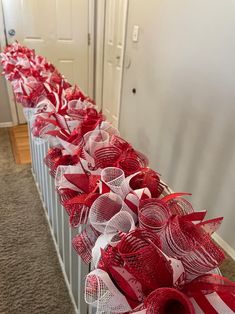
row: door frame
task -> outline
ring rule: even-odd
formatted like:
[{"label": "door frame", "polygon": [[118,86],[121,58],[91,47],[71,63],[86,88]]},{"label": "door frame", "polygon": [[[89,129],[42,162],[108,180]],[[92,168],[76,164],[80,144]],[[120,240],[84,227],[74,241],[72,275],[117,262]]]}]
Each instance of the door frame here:
[{"label": "door frame", "polygon": [[[95,12],[96,0],[89,0],[88,7],[88,32],[87,36],[88,44],[88,95],[92,98],[94,98],[95,90],[94,92],[95,80],[95,69],[94,71],[95,63]],[[13,91],[10,83],[6,81],[7,90],[9,99],[11,113],[12,119],[12,124],[15,125],[19,124],[19,121],[16,107],[17,105],[15,102]],[[6,33],[2,0],[0,0],[0,45],[1,49],[5,48],[7,44]]]},{"label": "door frame", "polygon": [[[95,10],[95,23],[96,27],[95,38],[95,78],[94,95],[97,106],[102,111],[103,103],[103,91],[104,69],[104,62],[105,40],[106,4],[106,0],[97,0]],[[128,12],[129,4],[129,0],[126,0],[125,21],[123,44],[122,68],[120,94],[118,108],[118,124],[119,126],[120,109],[121,105],[123,76],[125,60],[126,35],[127,30]]]},{"label": "door frame", "polygon": [[[18,123],[18,118],[15,100],[14,97],[13,91],[9,82],[4,78],[4,79],[6,82],[6,86],[7,92],[9,99],[10,108],[12,120],[12,125],[17,125]],[[0,42],[1,50],[3,50],[6,46],[7,45],[5,29],[4,14],[3,12],[2,1],[0,1]]]},{"label": "door frame", "polygon": [[95,92],[94,88],[95,84],[95,14],[96,0],[88,0],[89,2],[88,7],[89,5],[88,12],[88,62],[88,94],[93,100]]},{"label": "door frame", "polygon": [[96,2],[95,13],[95,26],[96,24],[95,33],[95,81],[94,96],[96,104],[100,111],[102,109],[102,105],[103,83],[103,76],[104,54],[104,49],[105,27],[105,18],[106,4],[106,0],[97,0]]}]

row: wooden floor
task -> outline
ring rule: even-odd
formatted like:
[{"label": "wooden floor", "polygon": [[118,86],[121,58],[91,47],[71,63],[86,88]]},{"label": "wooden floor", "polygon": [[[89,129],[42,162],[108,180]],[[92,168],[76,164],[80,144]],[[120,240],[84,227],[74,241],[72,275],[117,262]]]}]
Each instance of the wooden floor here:
[{"label": "wooden floor", "polygon": [[9,131],[12,149],[15,161],[18,164],[26,164],[31,162],[30,156],[30,152],[28,134],[28,129],[27,124],[22,124],[24,125],[19,125],[9,128]]}]

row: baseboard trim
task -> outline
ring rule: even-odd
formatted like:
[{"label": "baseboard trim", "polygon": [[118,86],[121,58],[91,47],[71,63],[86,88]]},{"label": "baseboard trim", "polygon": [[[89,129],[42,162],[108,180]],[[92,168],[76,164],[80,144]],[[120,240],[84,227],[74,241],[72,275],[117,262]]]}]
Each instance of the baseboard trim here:
[{"label": "baseboard trim", "polygon": [[212,237],[223,250],[234,260],[235,260],[235,250],[225,241],[216,233],[215,232],[212,236]]},{"label": "baseboard trim", "polygon": [[14,125],[13,122],[1,122],[0,124],[0,128],[8,127],[12,127]]}]

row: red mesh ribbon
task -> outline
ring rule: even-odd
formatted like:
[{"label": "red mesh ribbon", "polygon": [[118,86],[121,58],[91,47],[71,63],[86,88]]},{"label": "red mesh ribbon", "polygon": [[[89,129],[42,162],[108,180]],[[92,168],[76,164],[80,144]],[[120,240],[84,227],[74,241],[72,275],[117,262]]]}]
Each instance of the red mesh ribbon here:
[{"label": "red mesh ribbon", "polygon": [[48,167],[51,169],[56,161],[56,160],[62,156],[62,152],[61,148],[57,147],[52,147],[54,148],[50,148],[47,153],[46,157],[44,158],[44,162],[47,166]]},{"label": "red mesh ribbon", "polygon": [[57,189],[58,195],[59,193],[60,201],[61,205],[64,206],[68,214],[70,215],[71,213],[70,207],[68,207],[66,206],[67,202],[76,196],[80,195],[79,194],[77,191],[67,188],[59,188],[61,189]]},{"label": "red mesh ribbon", "polygon": [[86,115],[83,121],[79,127],[80,133],[83,135],[90,131],[94,130],[97,126],[99,126],[104,119],[104,115],[103,117],[102,113],[98,113],[95,108],[88,108],[86,114]]},{"label": "red mesh ribbon", "polygon": [[[56,69],[41,56],[36,56],[34,51],[22,46],[17,43],[13,43],[12,45],[7,47],[1,55],[2,58],[1,62],[3,66],[6,77],[8,80],[12,81],[13,88],[15,95],[17,101],[21,103],[25,107],[35,107],[39,99],[42,95],[46,95],[53,90],[59,93],[60,87],[62,90],[71,86]],[[17,85],[22,87],[17,89]],[[14,83],[17,79],[17,84]]]},{"label": "red mesh ribbon", "polygon": [[83,193],[83,194],[74,197],[74,198],[70,199],[65,202],[64,206],[67,212],[69,213],[70,217],[70,225],[73,227],[77,227],[81,224],[87,223],[89,214],[90,208],[95,200],[99,197],[99,193],[93,193],[87,194]]},{"label": "red mesh ribbon", "polygon": [[94,158],[96,167],[102,169],[107,167],[116,166],[118,160],[121,153],[121,150],[116,147],[104,147],[106,148],[97,149],[99,150],[95,151]]},{"label": "red mesh ribbon", "polygon": [[58,188],[58,193],[60,194],[61,202],[65,208],[70,217],[70,223],[72,227],[76,227],[79,225],[87,222],[90,207],[99,195],[97,192],[98,190],[98,184],[100,176],[96,175],[92,175],[88,173],[84,173],[83,165],[80,163],[75,166],[65,167],[60,167],[57,171],[56,183]]},{"label": "red mesh ribbon", "polygon": [[159,238],[156,234],[146,230],[137,229],[125,235],[118,246],[120,254],[125,263],[126,269],[133,275],[137,278],[142,285],[144,292],[147,294],[155,289],[159,287],[166,286],[172,286],[173,282],[173,275],[172,270],[168,262],[159,249],[161,245]]},{"label": "red mesh ribbon", "polygon": [[149,168],[142,168],[139,173],[130,180],[130,187],[134,190],[147,187],[149,190],[153,198],[158,198],[162,193],[164,189],[163,185],[161,184],[159,175],[156,172]]},{"label": "red mesh ribbon", "polygon": [[99,175],[91,175],[87,173],[88,174],[64,174],[65,178],[71,183],[81,190],[81,191],[85,193],[89,193],[93,191],[97,186],[98,189],[98,184],[100,177]]},{"label": "red mesh ribbon", "polygon": [[74,86],[67,89],[66,88],[66,92],[65,97],[67,101],[75,100],[79,100],[83,101],[87,99],[87,95],[86,97],[85,95],[77,85],[74,85]]},{"label": "red mesh ribbon", "polygon": [[102,250],[101,257],[98,267],[104,270],[109,273],[116,285],[119,289],[126,297],[128,302],[133,309],[142,302],[144,298],[144,294],[142,290],[142,286],[140,282],[124,267],[124,262],[121,257],[120,253],[119,253],[117,248],[109,246],[106,250]]},{"label": "red mesh ribbon", "polygon": [[188,195],[192,195],[189,193],[172,193],[174,194],[170,194],[162,198],[162,200],[168,207],[173,215],[183,215],[188,214],[194,212],[194,210],[191,204],[185,199],[180,196]]},{"label": "red mesh ribbon", "polygon": [[157,233],[161,231],[164,228],[168,221],[171,215],[169,208],[165,205],[165,203],[160,200],[156,199],[147,199],[140,202],[139,213],[138,212],[140,226],[146,229],[151,230]]},{"label": "red mesh ribbon", "polygon": [[97,168],[116,167],[123,169],[126,176],[135,173],[139,171],[143,168],[147,167],[148,163],[148,159],[142,154],[134,150],[130,144],[117,136],[113,135],[110,142],[110,146],[101,148],[96,150],[94,156],[95,164]]},{"label": "red mesh ribbon", "polygon": [[57,158],[52,161],[54,162],[51,162],[50,173],[53,177],[55,177],[57,168],[61,165],[73,165],[77,164],[79,159],[78,158],[75,154],[74,156],[68,155],[64,155],[62,156]]},{"label": "red mesh ribbon", "polygon": [[161,238],[163,245],[163,250],[168,256],[177,258],[181,260],[185,269],[186,273],[186,279],[191,280],[196,277],[210,271],[218,266],[224,259],[224,255],[221,249],[215,245],[210,236],[199,226],[195,225],[189,221],[185,221],[184,217],[174,216],[167,220],[169,221],[161,234]]},{"label": "red mesh ribbon", "polygon": [[223,218],[224,217],[219,217],[205,221],[199,223],[198,226],[200,226],[206,233],[210,235],[212,234],[218,229],[222,222]]},{"label": "red mesh ribbon", "polygon": [[72,241],[72,244],[75,250],[78,254],[83,260],[87,264],[91,262],[92,257],[91,252],[92,254],[92,249],[99,235],[99,231],[98,233],[91,225],[87,225],[83,231],[82,232],[82,233],[75,236]]},{"label": "red mesh ribbon", "polygon": [[[22,104],[23,107],[31,108],[35,107],[40,97],[47,95],[42,84],[38,82],[36,82],[34,83],[29,85],[23,84],[21,85],[22,89],[22,92],[16,92],[13,87],[14,94],[17,102],[21,104]],[[27,90],[26,92],[26,88],[27,86]]]},{"label": "red mesh ribbon", "polygon": [[63,155],[62,149],[58,147],[54,147],[49,149],[45,158],[44,159],[44,163],[48,166],[50,170],[50,174],[54,177],[55,177],[57,168],[61,165],[74,165],[78,163],[79,159],[77,155],[73,155],[73,156],[66,154],[68,155]]},{"label": "red mesh ribbon", "polygon": [[133,149],[129,149],[131,150],[127,150],[119,160],[118,165],[124,171],[126,176],[130,175],[139,171],[143,168],[148,166],[148,159],[142,154],[138,152]]},{"label": "red mesh ribbon", "polygon": [[203,311],[205,313],[211,314],[224,313],[235,313],[235,283],[222,276],[214,274],[206,274],[195,279],[191,282],[185,286],[183,291],[190,297],[194,299],[194,300]]},{"label": "red mesh ribbon", "polygon": [[146,309],[146,314],[194,314],[195,312],[194,308],[191,302],[187,296],[178,290],[177,290],[173,288],[159,288],[154,291],[146,298],[144,302]]},{"label": "red mesh ribbon", "polygon": [[191,282],[185,285],[183,291],[189,296],[194,296],[199,291],[200,291],[204,294],[213,293],[211,292],[224,293],[228,293],[234,296],[235,298],[235,283],[222,276],[215,274],[205,274],[195,279]]}]

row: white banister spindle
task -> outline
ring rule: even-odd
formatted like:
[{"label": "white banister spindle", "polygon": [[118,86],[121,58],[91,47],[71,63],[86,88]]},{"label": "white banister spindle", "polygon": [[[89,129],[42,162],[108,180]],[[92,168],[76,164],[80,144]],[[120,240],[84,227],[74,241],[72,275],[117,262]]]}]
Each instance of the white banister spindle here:
[{"label": "white banister spindle", "polygon": [[[55,190],[54,190],[55,194],[54,192],[54,209],[56,213],[56,235],[58,236],[56,236],[58,248],[60,248],[60,242],[61,240],[60,233],[59,216],[58,200],[58,196]],[[55,189],[55,185],[54,188]]]},{"label": "white banister spindle", "polygon": [[59,198],[56,192],[57,207],[58,217],[58,237],[57,242],[58,240],[58,246],[61,258],[63,259],[63,242],[62,225],[62,213],[63,209],[60,203]]},{"label": "white banister spindle", "polygon": [[43,163],[42,156],[42,145],[38,143],[37,145],[38,159],[38,170],[39,186],[42,197],[42,199],[44,202],[43,198],[42,187],[43,189],[42,184],[43,175],[42,170],[42,161]]},{"label": "white banister spindle", "polygon": [[57,241],[58,234],[57,227],[57,214],[56,205],[57,205],[55,193],[56,193],[55,188],[55,182],[54,178],[51,178],[51,190],[52,200],[51,204],[53,220],[53,227],[54,235]]},{"label": "white banister spindle", "polygon": [[[44,170],[44,174],[45,190],[45,206],[47,210],[48,216],[49,216],[48,208],[49,202],[49,185],[48,174],[49,176],[47,167],[44,162],[43,164]],[[48,147],[47,143],[45,143],[43,151],[43,158],[44,160]]]},{"label": "white banister spindle", "polygon": [[[78,305],[78,303],[79,297],[78,299],[79,291],[79,280],[82,280],[78,278],[79,273],[78,269],[79,265],[79,258],[77,254],[73,248],[71,250],[71,265],[70,278],[70,282],[72,289],[74,298],[77,305]],[[77,228],[73,228],[72,230],[71,228],[71,233],[72,239],[77,233]]]},{"label": "white banister spindle", "polygon": [[63,246],[64,258],[65,269],[68,279],[70,279],[70,243],[71,241],[70,236],[69,221],[69,217],[65,212],[64,207],[63,209],[64,215],[63,223],[64,237],[63,242],[64,248]]},{"label": "white banister spindle", "polygon": [[53,232],[54,235],[54,224],[53,205],[54,190],[53,187],[52,179],[51,175],[48,176],[49,184],[49,188],[50,186],[49,190],[50,194],[49,195],[49,208],[51,216],[50,215],[51,220],[51,224]]}]

